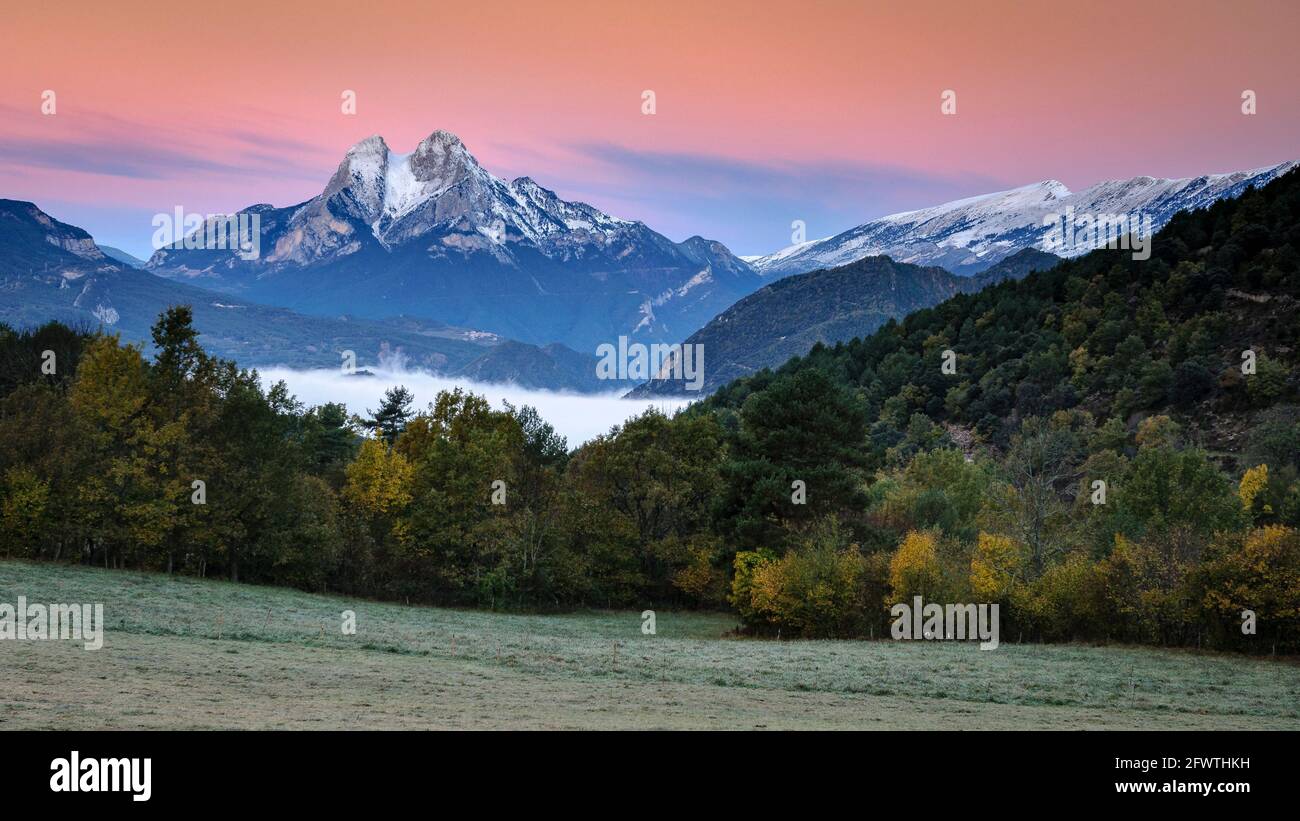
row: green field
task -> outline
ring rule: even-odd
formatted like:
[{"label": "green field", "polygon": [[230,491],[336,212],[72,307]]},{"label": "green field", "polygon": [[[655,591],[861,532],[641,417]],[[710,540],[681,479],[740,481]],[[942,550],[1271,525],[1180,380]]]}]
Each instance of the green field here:
[{"label": "green field", "polygon": [[[975,645],[878,641],[769,641],[726,637],[735,622],[726,615],[657,611],[657,636],[642,635],[640,612],[590,612],[568,615],[528,616],[397,605],[153,574],[0,561],[0,602],[103,603],[107,625],[103,649],[89,652],[73,641],[0,641],[0,729],[275,728],[307,729],[392,728],[967,728],[1277,728],[1300,729],[1300,665],[1287,661],[1153,649],[1003,644],[997,651],[980,651]],[[341,612],[351,609],[357,616],[357,635],[342,635]]]}]

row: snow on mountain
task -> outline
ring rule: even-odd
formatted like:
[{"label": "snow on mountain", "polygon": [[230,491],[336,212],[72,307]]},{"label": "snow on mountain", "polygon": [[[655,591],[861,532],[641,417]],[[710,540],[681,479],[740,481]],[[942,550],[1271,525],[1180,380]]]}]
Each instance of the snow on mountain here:
[{"label": "snow on mountain", "polygon": [[1083,246],[1052,247],[1045,218],[1070,212],[1076,215],[1123,214],[1150,219],[1155,232],[1180,210],[1205,206],[1220,198],[1237,196],[1249,185],[1261,186],[1300,164],[1293,161],[1255,170],[1171,180],[1148,177],[1102,182],[1076,193],[1057,180],[1048,180],[1010,190],[961,199],[937,206],[890,215],[827,238],[794,245],[747,262],[768,279],[845,264],[870,256],[887,255],[897,261],[923,265],[938,265],[960,274],[972,276],[1018,250],[1031,247],[1065,256],[1076,256],[1091,249]]},{"label": "snow on mountain", "polygon": [[440,129],[421,142],[410,154],[393,152],[380,135],[371,136],[351,148],[324,193],[300,207],[293,220],[306,221],[319,213],[318,204],[346,191],[351,214],[369,224],[376,239],[386,246],[410,240],[439,225],[460,218],[471,218],[479,232],[492,241],[502,241],[512,234],[539,245],[560,235],[581,231],[588,238],[607,239],[613,233],[632,224],[580,202],[567,202],[526,176],[507,183],[484,169],[456,136]]},{"label": "snow on mountain", "polygon": [[361,364],[372,363],[388,349],[402,351],[412,366],[451,374],[503,341],[492,334],[423,322],[380,323],[352,318],[310,317],[244,300],[229,300],[214,292],[161,278],[103,253],[86,230],[57,220],[31,202],[0,199],[0,323],[15,328],[34,328],[55,320],[76,328],[102,328],[150,350],[152,325],[169,306],[190,305],[202,345],[212,354],[237,361],[242,366],[338,367],[340,350],[356,351]]}]

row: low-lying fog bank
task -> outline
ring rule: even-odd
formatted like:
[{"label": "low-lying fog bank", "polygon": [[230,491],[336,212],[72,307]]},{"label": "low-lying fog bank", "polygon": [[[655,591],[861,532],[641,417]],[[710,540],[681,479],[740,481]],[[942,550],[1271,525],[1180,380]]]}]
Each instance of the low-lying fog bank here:
[{"label": "low-lying fog bank", "polygon": [[460,387],[464,390],[484,396],[494,407],[501,408],[503,399],[516,406],[531,405],[566,439],[571,449],[653,406],[670,414],[690,402],[682,399],[626,400],[615,394],[583,395],[524,389],[516,386],[479,383],[412,371],[383,371],[372,369],[373,374],[346,375],[337,369],[299,370],[284,368],[259,369],[264,386],[283,380],[298,399],[308,405],[320,405],[329,402],[343,402],[350,412],[365,416],[368,409],[377,409],[385,391],[394,386],[403,385],[415,395],[414,410],[423,410],[439,391]]}]

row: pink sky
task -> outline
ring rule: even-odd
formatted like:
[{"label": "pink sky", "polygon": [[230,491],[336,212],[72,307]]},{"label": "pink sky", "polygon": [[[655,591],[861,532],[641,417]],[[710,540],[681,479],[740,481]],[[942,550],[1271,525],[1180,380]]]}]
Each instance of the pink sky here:
[{"label": "pink sky", "polygon": [[[486,167],[504,178],[526,174],[562,194],[647,223],[678,241],[695,232],[723,240],[739,253],[762,253],[788,244],[790,220],[804,219],[810,236],[827,235],[882,214],[1052,177],[1076,189],[1104,179],[1137,175],[1178,176],[1252,168],[1300,157],[1299,2],[1061,4],[1041,2],[615,2],[435,3],[227,2],[197,6],[130,1],[113,3],[27,4],[5,11],[6,46],[0,58],[0,197],[28,199],[110,244],[147,254],[151,214],[180,206],[199,212],[231,211],[257,202],[290,205],[318,193],[349,145],[376,132],[404,152],[437,127],[456,132]],[[1243,89],[1258,93],[1258,114],[1245,117],[1240,110]],[[939,114],[943,89],[957,92],[957,116]],[[347,88],[357,93],[357,115],[341,114],[340,95]],[[41,92],[57,92],[57,114],[41,115]],[[657,113],[641,114],[641,93],[655,91]]]}]

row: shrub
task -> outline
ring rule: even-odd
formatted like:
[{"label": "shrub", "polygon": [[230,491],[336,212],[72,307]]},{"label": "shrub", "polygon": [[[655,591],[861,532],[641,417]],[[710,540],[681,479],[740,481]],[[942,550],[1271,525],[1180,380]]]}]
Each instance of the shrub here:
[{"label": "shrub", "polygon": [[901,541],[890,562],[889,582],[894,601],[909,601],[916,595],[931,599],[941,598],[943,586],[943,573],[938,556],[938,535],[932,531],[913,531],[908,532]]},{"label": "shrub", "polygon": [[49,526],[47,514],[50,500],[50,485],[27,467],[15,467],[9,469],[0,479],[0,490],[4,491],[0,498],[0,546],[6,556],[22,556],[34,555],[42,537]]},{"label": "shrub", "polygon": [[1032,584],[1013,588],[1011,598],[1011,613],[1013,620],[1038,638],[1048,640],[1065,640],[1107,637],[1110,608],[1106,599],[1105,582],[1101,566],[1081,553],[1072,553],[1059,563],[1051,566]]},{"label": "shrub", "polygon": [[1225,536],[1215,544],[1221,555],[1206,566],[1207,581],[1202,603],[1210,613],[1235,627],[1242,623],[1242,610],[1255,611],[1259,635],[1270,639],[1271,649],[1300,650],[1300,531],[1275,524],[1251,531],[1243,537]]},{"label": "shrub", "polygon": [[753,589],[755,573],[761,568],[778,560],[777,553],[767,548],[761,548],[757,550],[737,552],[733,561],[734,573],[729,600],[747,627],[759,628],[765,623],[762,616],[753,606]]},{"label": "shrub", "polygon": [[1258,358],[1255,373],[1246,377],[1246,390],[1253,404],[1260,406],[1267,406],[1286,392],[1289,375],[1287,367],[1281,362],[1261,354]]},{"label": "shrub", "polygon": [[1012,591],[1022,580],[1027,561],[1027,555],[1023,548],[1009,537],[980,532],[970,566],[970,586],[975,599],[988,603],[1009,601]]},{"label": "shrub", "polygon": [[1196,543],[1185,531],[1174,529],[1141,541],[1132,541],[1119,534],[1115,535],[1115,547],[1102,565],[1108,605],[1117,618],[1120,636],[1129,640],[1168,643],[1185,639],[1194,614],[1188,598],[1187,574],[1195,567],[1194,557],[1188,555],[1188,546]]},{"label": "shrub", "polygon": [[[779,634],[811,638],[852,637],[865,634],[870,616],[865,595],[868,565],[855,544],[845,543],[839,524],[832,520],[817,524],[806,539],[780,559],[761,557],[741,561],[738,554],[736,580],[733,584],[733,597],[747,588],[750,622],[762,621],[769,631],[774,630]],[[742,581],[742,572],[749,577]]]},{"label": "shrub", "polygon": [[673,579],[674,586],[690,597],[697,604],[704,606],[722,606],[727,602],[725,573],[719,569],[716,562],[722,551],[721,540],[711,537],[701,537],[687,545],[688,562],[676,572]]}]

